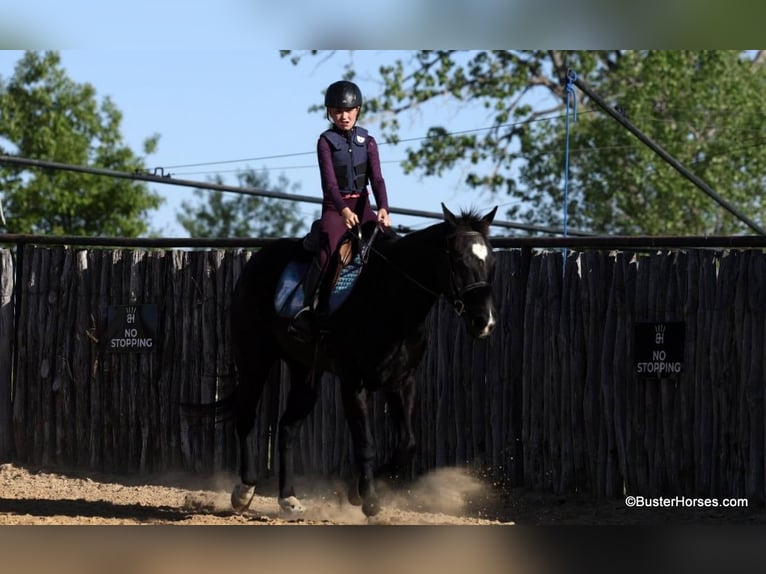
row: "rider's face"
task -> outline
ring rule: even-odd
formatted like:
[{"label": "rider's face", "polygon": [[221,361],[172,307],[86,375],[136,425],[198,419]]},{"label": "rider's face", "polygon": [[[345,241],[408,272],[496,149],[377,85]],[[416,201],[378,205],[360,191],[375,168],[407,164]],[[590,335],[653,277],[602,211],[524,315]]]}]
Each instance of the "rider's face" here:
[{"label": "rider's face", "polygon": [[356,123],[359,112],[359,107],[354,108],[328,108],[328,115],[335,126],[344,131],[350,130]]}]

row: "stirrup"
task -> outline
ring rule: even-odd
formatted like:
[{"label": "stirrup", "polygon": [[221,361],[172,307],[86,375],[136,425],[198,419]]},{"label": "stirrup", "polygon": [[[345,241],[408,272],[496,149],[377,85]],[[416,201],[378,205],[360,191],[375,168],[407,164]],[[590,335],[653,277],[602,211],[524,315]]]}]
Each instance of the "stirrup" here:
[{"label": "stirrup", "polygon": [[307,319],[312,311],[311,307],[307,305],[305,305],[293,316],[293,320],[306,319]]},{"label": "stirrup", "polygon": [[288,333],[297,339],[305,342],[311,339],[314,335],[314,313],[312,308],[308,306],[305,306],[299,310],[292,319],[288,327]]}]

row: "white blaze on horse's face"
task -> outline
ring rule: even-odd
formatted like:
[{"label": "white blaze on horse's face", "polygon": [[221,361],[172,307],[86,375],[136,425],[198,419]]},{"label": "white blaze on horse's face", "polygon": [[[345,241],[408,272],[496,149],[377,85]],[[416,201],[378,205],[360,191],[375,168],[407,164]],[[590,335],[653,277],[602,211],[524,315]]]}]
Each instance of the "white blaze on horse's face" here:
[{"label": "white blaze on horse's face", "polygon": [[475,256],[482,261],[486,261],[488,254],[488,249],[485,243],[481,241],[475,241],[472,246],[472,251]]}]

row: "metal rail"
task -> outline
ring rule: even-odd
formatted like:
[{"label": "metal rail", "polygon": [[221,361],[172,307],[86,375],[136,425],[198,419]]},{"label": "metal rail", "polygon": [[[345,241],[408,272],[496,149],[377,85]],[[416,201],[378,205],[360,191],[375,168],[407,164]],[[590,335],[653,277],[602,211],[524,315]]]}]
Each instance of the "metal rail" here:
[{"label": "metal rail", "polygon": [[[559,248],[607,250],[632,249],[672,249],[695,248],[722,249],[759,249],[766,248],[766,236],[758,235],[744,236],[601,236],[579,237],[490,237],[492,247],[500,249],[527,248],[540,249],[555,249]],[[201,249],[232,248],[259,248],[274,242],[279,238],[138,238],[69,236],[12,234],[0,234],[0,245],[50,245],[54,246],[150,248],[166,249],[173,248],[197,248]]]},{"label": "metal rail", "polygon": [[[140,181],[158,184],[188,187],[293,201],[317,204],[322,204],[322,198],[314,195],[304,195],[206,182],[174,178],[164,172],[160,175],[143,172],[126,172],[115,170],[75,165],[43,160],[4,155],[0,154],[0,163],[34,168],[68,171],[135,181]],[[538,232],[556,234],[563,234],[563,228],[533,225],[523,223],[494,220],[492,226],[532,232]],[[442,220],[444,215],[440,212],[435,212],[394,207],[390,206],[389,211],[394,214]],[[567,234],[581,236],[592,235],[592,232],[584,231],[570,228]]]}]

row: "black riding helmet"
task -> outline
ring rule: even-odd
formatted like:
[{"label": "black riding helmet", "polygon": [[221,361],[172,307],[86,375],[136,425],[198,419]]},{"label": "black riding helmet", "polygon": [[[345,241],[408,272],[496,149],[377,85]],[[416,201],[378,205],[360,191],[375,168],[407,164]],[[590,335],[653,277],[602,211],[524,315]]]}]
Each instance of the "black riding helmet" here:
[{"label": "black riding helmet", "polygon": [[325,106],[329,108],[348,109],[362,106],[362,95],[360,89],[355,83],[344,80],[332,83],[327,89],[325,95]]}]

